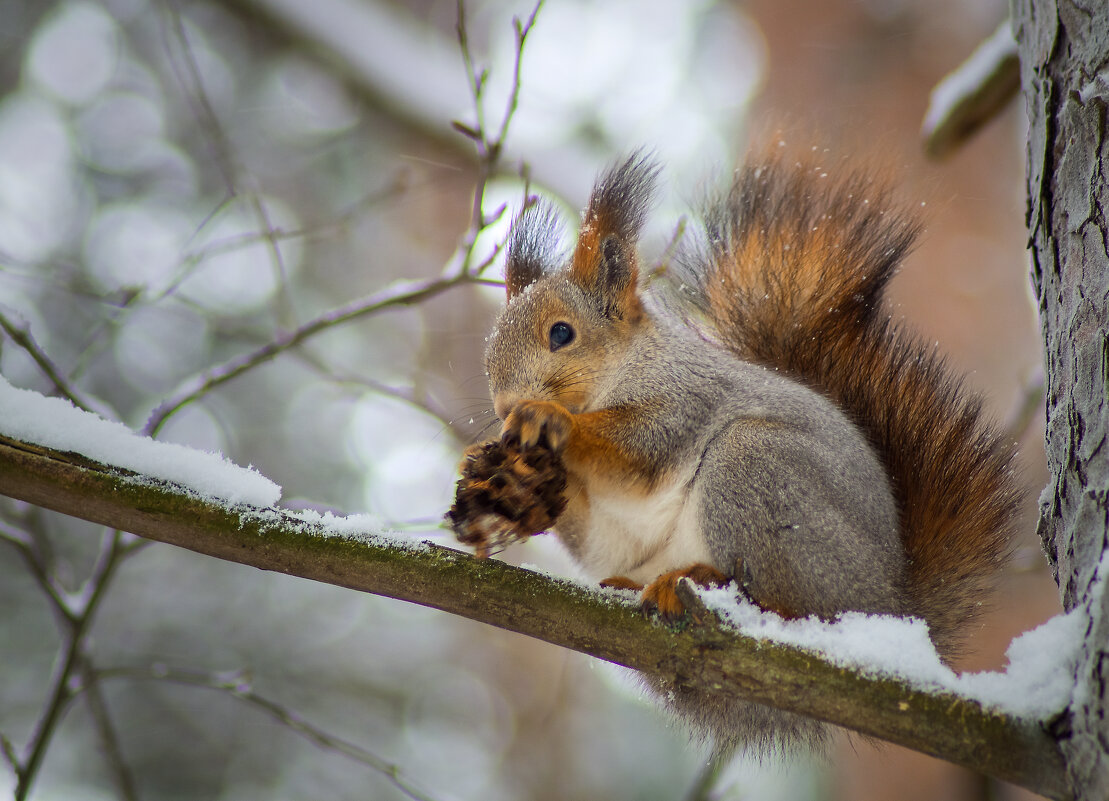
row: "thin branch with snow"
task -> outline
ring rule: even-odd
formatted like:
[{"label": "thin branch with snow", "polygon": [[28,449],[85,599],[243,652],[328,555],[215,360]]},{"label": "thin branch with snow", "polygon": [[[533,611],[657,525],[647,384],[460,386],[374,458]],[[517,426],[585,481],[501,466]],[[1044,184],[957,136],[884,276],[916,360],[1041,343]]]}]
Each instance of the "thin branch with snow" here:
[{"label": "thin branch with snow", "polygon": [[1013,36],[1010,20],[1005,19],[993,34],[980,44],[968,59],[936,85],[931,93],[921,132],[926,153],[933,158],[944,158],[962,145],[980,128],[999,113],[1020,90],[1020,70],[1016,42]]}]

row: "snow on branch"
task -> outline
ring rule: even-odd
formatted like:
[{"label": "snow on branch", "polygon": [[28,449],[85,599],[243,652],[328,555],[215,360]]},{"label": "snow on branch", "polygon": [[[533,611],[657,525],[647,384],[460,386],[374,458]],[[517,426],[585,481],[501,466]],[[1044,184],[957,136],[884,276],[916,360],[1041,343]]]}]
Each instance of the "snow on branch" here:
[{"label": "snow on branch", "polygon": [[1016,43],[1009,22],[1006,18],[989,38],[983,41],[967,60],[940,81],[932,91],[922,126],[925,150],[932,157],[941,158],[956,150],[982,126],[998,114],[1020,89],[1019,62]]},{"label": "snow on branch", "polygon": [[590,587],[379,530],[367,516],[341,517],[275,508],[278,488],[253,471],[234,466],[219,456],[156,442],[58,400],[15,389],[0,383],[0,494],[221,559],[425,605],[527,635],[693,687],[708,688],[815,717],[952,761],[1059,799],[1066,798],[1062,760],[1048,728],[1069,701],[1069,688],[1050,679],[1071,674],[1058,666],[1084,630],[1084,621],[1063,616],[1015,641],[1009,673],[956,676],[939,663],[920,622],[851,615],[834,624],[809,620],[788,622],[740,603],[725,590],[702,594],[696,623],[669,628],[642,615],[630,594]]},{"label": "snow on branch", "polygon": [[211,500],[267,506],[277,503],[281,494],[280,487],[254,470],[234,465],[219,454],[206,452],[181,445],[156,441],[134,433],[124,425],[77,408],[65,399],[45,397],[35,392],[16,388],[0,375],[0,430],[8,436],[22,441],[81,455],[101,464],[112,465],[137,474],[191,489],[197,495]]}]

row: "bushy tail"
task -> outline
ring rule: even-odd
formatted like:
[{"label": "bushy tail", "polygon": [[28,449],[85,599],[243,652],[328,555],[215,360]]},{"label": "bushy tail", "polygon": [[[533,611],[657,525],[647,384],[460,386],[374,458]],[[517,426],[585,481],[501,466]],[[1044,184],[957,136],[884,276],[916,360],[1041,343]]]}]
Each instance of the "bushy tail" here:
[{"label": "bushy tail", "polygon": [[1011,469],[1012,449],[982,419],[979,400],[966,394],[941,357],[891,319],[882,306],[884,289],[919,232],[917,220],[892,203],[889,191],[865,173],[843,174],[775,158],[740,170],[726,199],[709,209],[705,218],[707,240],[682,254],[673,266],[684,296],[708,322],[710,334],[743,359],[771,366],[833,399],[864,430],[887,468],[899,506],[903,541],[909,561],[908,592],[913,613],[927,620],[940,653],[952,654],[958,631],[976,613],[990,578],[1007,554],[1017,496]]}]

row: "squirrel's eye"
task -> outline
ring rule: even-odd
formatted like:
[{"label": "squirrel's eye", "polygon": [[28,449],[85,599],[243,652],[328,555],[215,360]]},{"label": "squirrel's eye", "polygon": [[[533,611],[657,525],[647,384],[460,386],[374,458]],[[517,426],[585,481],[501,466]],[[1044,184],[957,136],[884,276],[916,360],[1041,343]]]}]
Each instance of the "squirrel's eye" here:
[{"label": "squirrel's eye", "polygon": [[571,325],[565,322],[556,322],[551,328],[549,333],[550,349],[554,351],[568,344],[574,339],[575,333]]}]

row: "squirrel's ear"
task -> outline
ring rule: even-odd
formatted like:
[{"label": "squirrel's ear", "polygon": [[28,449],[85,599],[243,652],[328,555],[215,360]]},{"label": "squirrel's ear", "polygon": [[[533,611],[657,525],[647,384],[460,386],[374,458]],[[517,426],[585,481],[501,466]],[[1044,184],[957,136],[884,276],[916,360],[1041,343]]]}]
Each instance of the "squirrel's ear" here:
[{"label": "squirrel's ear", "polygon": [[557,213],[553,206],[543,200],[529,204],[514,221],[508,245],[505,268],[506,297],[510,300],[555,267],[558,262],[558,244],[561,237],[561,229]]},{"label": "squirrel's ear", "polygon": [[609,316],[623,317],[641,308],[636,290],[638,277],[636,247],[658,172],[658,166],[641,152],[637,152],[623,162],[604,173],[596,184],[582,225],[578,243],[571,260],[570,275],[572,280],[600,301],[604,313]]},{"label": "squirrel's ear", "polygon": [[606,317],[623,319],[636,316],[636,312],[641,308],[637,292],[638,274],[637,259],[635,249],[611,234],[601,242],[590,270],[592,282],[588,287],[589,294],[599,300],[602,312]]}]

